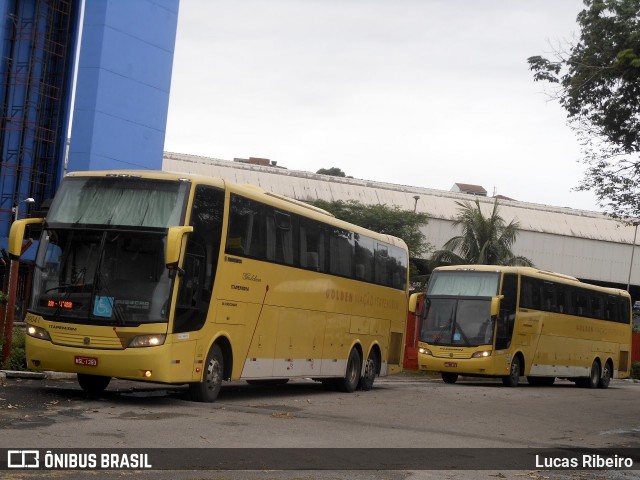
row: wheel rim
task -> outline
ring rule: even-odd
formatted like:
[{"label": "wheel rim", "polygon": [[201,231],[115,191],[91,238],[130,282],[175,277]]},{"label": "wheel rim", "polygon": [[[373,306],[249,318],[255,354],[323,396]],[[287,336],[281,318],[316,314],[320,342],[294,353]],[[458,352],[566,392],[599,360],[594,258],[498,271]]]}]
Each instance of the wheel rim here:
[{"label": "wheel rim", "polygon": [[220,363],[213,357],[207,366],[206,376],[206,380],[207,388],[211,390],[215,389],[222,381],[222,372],[220,367]]},{"label": "wheel rim", "polygon": [[608,384],[611,377],[611,371],[608,363],[606,363],[602,371],[601,380],[602,384]]},{"label": "wheel rim", "polygon": [[370,380],[375,377],[375,367],[376,363],[374,359],[370,357],[367,360],[365,367],[365,373],[364,375],[366,379]]},{"label": "wheel rim", "polygon": [[517,359],[514,359],[511,365],[511,372],[510,376],[515,380],[519,378],[519,365]]}]

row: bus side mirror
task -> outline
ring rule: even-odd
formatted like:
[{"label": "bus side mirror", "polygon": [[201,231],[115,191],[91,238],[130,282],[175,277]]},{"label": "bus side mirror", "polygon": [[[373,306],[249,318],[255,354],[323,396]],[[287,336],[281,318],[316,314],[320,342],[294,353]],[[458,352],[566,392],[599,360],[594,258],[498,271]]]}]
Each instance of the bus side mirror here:
[{"label": "bus side mirror", "polygon": [[424,303],[420,300],[424,297],[424,293],[415,293],[410,296],[409,301],[409,312],[419,316],[422,314],[423,307]]},{"label": "bus side mirror", "polygon": [[504,297],[504,295],[500,295],[491,299],[491,306],[490,315],[492,316],[496,316],[499,314],[500,306],[500,302]]},{"label": "bus side mirror", "polygon": [[12,223],[10,230],[8,246],[10,258],[17,259],[21,256],[22,252],[25,233],[27,226],[33,224],[40,224],[44,222],[44,218],[26,218],[28,219],[17,220]]},{"label": "bus side mirror", "polygon": [[193,231],[193,226],[177,226],[175,227],[169,227],[167,234],[167,238],[165,250],[165,257],[166,267],[171,270],[178,270],[178,265],[181,253],[182,240],[185,235]]}]

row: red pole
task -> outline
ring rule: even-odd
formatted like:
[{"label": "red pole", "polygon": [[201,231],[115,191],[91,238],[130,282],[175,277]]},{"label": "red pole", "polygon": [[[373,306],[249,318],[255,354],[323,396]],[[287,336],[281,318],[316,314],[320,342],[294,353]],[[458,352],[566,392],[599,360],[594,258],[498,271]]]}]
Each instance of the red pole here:
[{"label": "red pole", "polygon": [[19,259],[11,259],[9,269],[9,277],[7,297],[6,314],[4,333],[4,343],[2,351],[2,361],[3,365],[7,361],[11,354],[14,317],[16,301],[16,296],[18,279]]},{"label": "red pole", "polygon": [[[2,291],[5,295],[5,301],[6,299],[6,294],[8,290],[9,266],[8,262],[5,263],[3,260],[0,260],[1,263],[4,263],[4,271],[2,285]],[[2,302],[0,305],[0,332],[3,336],[6,322],[6,302]]]}]

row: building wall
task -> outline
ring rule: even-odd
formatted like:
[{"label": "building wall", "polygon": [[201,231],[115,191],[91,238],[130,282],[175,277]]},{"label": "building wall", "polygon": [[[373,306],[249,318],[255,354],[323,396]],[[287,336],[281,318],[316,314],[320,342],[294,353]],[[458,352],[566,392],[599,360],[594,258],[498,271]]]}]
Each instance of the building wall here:
[{"label": "building wall", "polygon": [[161,169],[175,43],[179,0],[90,0],[85,3],[84,21],[79,63],[70,153],[67,171],[124,168]]}]

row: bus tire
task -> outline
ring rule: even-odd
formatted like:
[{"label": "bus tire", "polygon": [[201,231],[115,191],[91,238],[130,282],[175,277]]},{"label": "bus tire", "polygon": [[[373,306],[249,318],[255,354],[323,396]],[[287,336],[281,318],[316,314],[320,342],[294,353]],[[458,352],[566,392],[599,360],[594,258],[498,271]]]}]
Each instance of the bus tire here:
[{"label": "bus tire", "polygon": [[214,344],[209,351],[204,367],[203,378],[201,382],[189,383],[190,398],[194,401],[199,402],[214,402],[219,394],[224,376],[224,357],[221,349],[218,344]]},{"label": "bus tire", "polygon": [[360,354],[356,348],[353,348],[350,353],[347,362],[345,377],[338,380],[338,389],[347,393],[351,393],[356,390],[357,387],[360,380],[360,375],[362,368],[362,362]]},{"label": "bus tire", "polygon": [[111,377],[105,376],[101,376],[89,374],[77,373],[77,379],[79,384],[83,391],[94,395],[99,394],[105,390],[111,381]]},{"label": "bus tire", "polygon": [[376,352],[372,349],[369,355],[365,364],[364,375],[360,378],[358,388],[364,391],[368,391],[372,389],[378,369],[378,358]]},{"label": "bus tire", "polygon": [[613,368],[611,361],[607,360],[603,369],[602,370],[600,379],[598,383],[598,387],[602,389],[608,388],[611,379]]},{"label": "bus tire", "polygon": [[448,384],[455,384],[458,378],[458,374],[457,373],[449,372],[441,372],[441,376],[443,381]]},{"label": "bus tire", "polygon": [[589,377],[585,380],[585,385],[587,388],[594,389],[598,387],[601,377],[601,371],[599,362],[595,359],[592,364],[590,373]]},{"label": "bus tire", "polygon": [[514,356],[511,363],[510,368],[510,372],[508,376],[502,377],[502,381],[504,386],[512,387],[516,387],[518,384],[521,371],[520,360],[519,356]]}]

